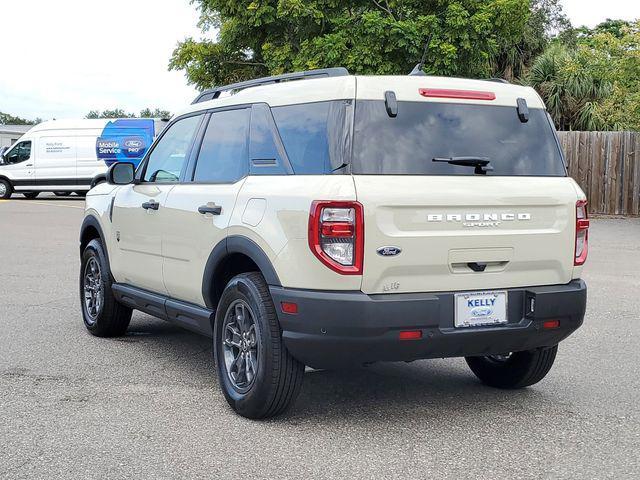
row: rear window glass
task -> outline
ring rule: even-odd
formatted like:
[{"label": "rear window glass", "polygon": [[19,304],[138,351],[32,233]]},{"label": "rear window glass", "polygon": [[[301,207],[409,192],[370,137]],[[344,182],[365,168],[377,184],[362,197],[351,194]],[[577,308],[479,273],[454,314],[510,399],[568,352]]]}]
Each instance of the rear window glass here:
[{"label": "rear window glass", "polygon": [[345,119],[346,101],[329,101],[323,102],[277,107],[272,108],[272,113],[289,160],[295,174],[327,174],[345,164],[344,155],[348,141],[348,130]]},{"label": "rear window glass", "polygon": [[565,176],[566,172],[554,134],[544,110],[531,108],[529,122],[523,123],[519,120],[516,107],[426,102],[398,102],[398,117],[392,118],[387,115],[384,101],[364,101],[357,101],[356,108],[352,173],[357,174],[422,175],[474,175],[474,168],[433,161],[434,158],[447,159],[458,157],[487,158],[493,170],[486,175],[509,176]]}]

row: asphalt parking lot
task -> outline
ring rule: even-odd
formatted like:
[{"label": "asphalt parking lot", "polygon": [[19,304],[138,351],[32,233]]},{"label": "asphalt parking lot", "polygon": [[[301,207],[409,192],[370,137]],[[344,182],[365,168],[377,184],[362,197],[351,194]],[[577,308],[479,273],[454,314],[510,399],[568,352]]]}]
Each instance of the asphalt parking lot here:
[{"label": "asphalt parking lot", "polygon": [[329,478],[334,479],[385,478],[640,478],[640,316],[637,309],[640,290],[640,219],[602,219],[592,220],[590,256],[584,277],[589,285],[588,311],[584,326],[561,345],[554,369],[541,383],[522,391],[497,391],[480,385],[461,359],[421,361],[410,364],[382,364],[345,372],[307,372],[302,393],[291,413],[267,422],[248,421],[231,412],[218,389],[208,340],[136,311],[126,337],[100,340],[86,333],[80,315],[78,296],[78,231],[83,213],[83,199],[44,196],[32,201],[18,199],[0,202],[0,478]]}]

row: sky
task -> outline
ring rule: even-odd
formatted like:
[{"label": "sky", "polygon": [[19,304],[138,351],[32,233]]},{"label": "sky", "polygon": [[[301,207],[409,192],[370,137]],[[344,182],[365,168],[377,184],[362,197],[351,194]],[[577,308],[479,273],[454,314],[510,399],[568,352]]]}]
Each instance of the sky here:
[{"label": "sky", "polygon": [[[0,7],[0,111],[27,118],[80,118],[90,111],[120,107],[130,112],[137,112],[146,107],[164,109],[175,112],[189,104],[197,94],[195,88],[188,86],[183,72],[167,71],[168,62],[178,41],[190,36],[196,38],[213,38],[216,32],[201,33],[197,27],[198,13],[189,0],[110,0],[106,2],[87,0],[7,0]],[[566,14],[574,25],[594,26],[607,18],[640,19],[640,0],[561,0]]]}]

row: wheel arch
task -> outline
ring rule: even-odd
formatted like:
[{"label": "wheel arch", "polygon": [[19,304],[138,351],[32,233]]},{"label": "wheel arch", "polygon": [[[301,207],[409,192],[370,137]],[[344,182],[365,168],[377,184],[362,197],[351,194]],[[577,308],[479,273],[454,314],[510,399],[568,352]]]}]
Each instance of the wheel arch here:
[{"label": "wheel arch", "polygon": [[13,189],[13,183],[11,179],[4,175],[0,174],[0,180],[4,180],[4,181],[8,182],[12,189]]},{"label": "wheel arch", "polygon": [[260,271],[268,285],[281,286],[279,278],[269,258],[262,248],[255,242],[247,237],[235,235],[229,237],[217,244],[211,252],[205,266],[202,285],[202,294],[207,308],[214,310],[227,283],[233,276],[250,271]]},{"label": "wheel arch", "polygon": [[82,256],[84,250],[90,241],[97,238],[101,241],[107,262],[109,262],[109,257],[103,231],[97,218],[92,215],[87,215],[83,221],[80,231],[80,255]]}]

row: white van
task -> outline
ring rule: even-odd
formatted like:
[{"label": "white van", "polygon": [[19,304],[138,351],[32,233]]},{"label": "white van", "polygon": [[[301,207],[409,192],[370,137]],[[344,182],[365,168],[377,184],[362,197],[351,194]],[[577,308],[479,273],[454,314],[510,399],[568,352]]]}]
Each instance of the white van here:
[{"label": "white van", "polygon": [[96,184],[104,180],[106,171],[111,164],[120,161],[128,161],[137,166],[158,133],[163,129],[164,121],[149,119],[104,119],[56,120],[44,122],[33,127],[0,157],[0,198],[9,198],[13,192],[18,192],[29,198],[36,198],[40,192],[48,191],[60,194],[69,194],[73,192],[83,194]]}]

